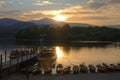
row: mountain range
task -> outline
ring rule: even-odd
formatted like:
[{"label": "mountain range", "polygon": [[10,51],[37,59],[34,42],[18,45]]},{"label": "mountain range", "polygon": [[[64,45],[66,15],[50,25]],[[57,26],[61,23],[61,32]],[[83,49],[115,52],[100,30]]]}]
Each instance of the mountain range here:
[{"label": "mountain range", "polygon": [[[57,21],[49,18],[45,18],[38,20],[33,20],[24,22],[24,21],[17,20],[9,18],[3,18],[1,19],[0,20],[0,28],[11,28],[12,26],[16,27],[17,25],[17,28],[21,27],[21,28],[26,26],[26,27],[31,25],[32,26],[41,26],[42,28],[42,25],[49,25],[47,24],[52,25],[63,26],[63,25],[67,23],[65,22]],[[69,23],[71,27],[76,26],[86,27],[91,26],[90,24],[78,23]]]},{"label": "mountain range", "polygon": [[[9,18],[1,18],[0,21],[0,29],[5,28],[6,29],[11,28],[22,29],[32,26],[37,26],[42,27],[42,25],[49,25],[47,24],[52,25],[63,26],[63,25],[67,23],[65,22],[57,21],[49,18],[45,18],[38,20],[33,20],[24,22],[24,21],[17,20]],[[76,26],[81,27],[83,27],[96,26],[94,25],[83,23],[70,23],[68,24],[72,27]],[[106,26],[114,28],[120,28],[120,25],[106,25]]]},{"label": "mountain range", "polygon": [[[20,30],[30,27],[34,26],[43,27],[46,25],[56,26],[60,26],[60,27],[64,25],[65,24],[67,23],[65,22],[57,21],[49,18],[45,18],[38,20],[33,20],[24,22],[26,21],[22,21],[9,18],[1,18],[0,21],[0,33],[3,33],[1,34],[6,33],[15,33],[19,31]],[[85,27],[94,26],[94,25],[82,23],[70,23],[68,24],[72,27],[76,26],[81,27]],[[119,28],[120,30],[120,25],[110,25],[107,27],[114,28]]]}]

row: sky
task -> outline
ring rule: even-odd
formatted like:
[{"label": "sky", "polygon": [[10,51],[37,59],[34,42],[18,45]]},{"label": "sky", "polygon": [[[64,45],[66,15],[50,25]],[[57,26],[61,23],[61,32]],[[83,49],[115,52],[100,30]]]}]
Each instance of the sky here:
[{"label": "sky", "polygon": [[53,18],[56,16],[61,15],[65,17],[66,18],[65,22],[81,23],[85,23],[97,25],[113,25],[120,24],[120,0],[0,0],[0,18],[11,18],[24,21],[34,20],[38,20],[46,17],[54,19]]}]

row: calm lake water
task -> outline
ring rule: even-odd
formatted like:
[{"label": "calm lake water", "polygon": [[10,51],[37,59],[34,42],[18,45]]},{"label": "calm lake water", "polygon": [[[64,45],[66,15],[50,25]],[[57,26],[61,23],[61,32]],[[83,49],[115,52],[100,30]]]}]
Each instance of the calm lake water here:
[{"label": "calm lake water", "polygon": [[[57,52],[57,58],[56,63],[58,64],[60,63],[66,66],[66,65],[70,65],[73,64],[78,65],[84,62],[84,63],[88,65],[89,64],[97,64],[102,63],[104,62],[109,64],[112,63],[116,63],[120,62],[120,44],[118,43],[114,43],[112,44],[104,45],[104,46],[99,45],[95,46],[97,45],[89,46],[85,45],[84,47],[84,45],[80,46],[54,46]],[[20,46],[14,45],[8,44],[10,45],[6,44],[7,45],[0,44],[0,54],[4,54],[4,50],[7,50],[7,53],[9,53],[11,49],[18,47],[17,48],[22,47]],[[28,45],[27,47],[29,47]]]},{"label": "calm lake water", "polygon": [[78,65],[82,63],[84,63],[88,65],[89,64],[94,64],[94,65],[105,62],[106,63],[110,64],[111,63],[116,63],[120,62],[120,44],[109,44],[111,45],[101,46],[85,47],[67,47],[59,46],[57,47],[58,51],[59,54],[57,59],[57,63],[61,63],[65,65],[68,65],[73,64]]}]

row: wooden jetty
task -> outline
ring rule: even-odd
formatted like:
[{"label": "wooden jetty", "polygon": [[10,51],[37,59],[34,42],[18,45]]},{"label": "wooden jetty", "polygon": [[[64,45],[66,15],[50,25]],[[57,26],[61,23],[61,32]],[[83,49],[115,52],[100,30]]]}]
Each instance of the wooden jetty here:
[{"label": "wooden jetty", "polygon": [[[11,53],[9,59],[7,62],[6,57],[6,53],[5,51],[5,55],[3,56],[4,55],[0,55],[0,80],[1,80],[2,77],[9,75],[12,75],[10,74],[17,71],[21,71],[19,70],[30,65],[35,64],[33,63],[37,62],[37,56],[38,56],[37,52],[26,54],[28,55],[17,56],[17,57],[12,59],[11,57]],[[4,60],[5,59],[3,63],[3,57],[4,57],[5,56]]]}]

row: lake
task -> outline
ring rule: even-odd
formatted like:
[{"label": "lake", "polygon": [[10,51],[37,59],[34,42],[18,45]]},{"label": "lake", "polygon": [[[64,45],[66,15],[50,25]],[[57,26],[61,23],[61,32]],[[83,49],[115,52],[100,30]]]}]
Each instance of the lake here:
[{"label": "lake", "polygon": [[78,65],[82,63],[84,63],[88,65],[89,64],[94,64],[94,65],[105,62],[106,63],[110,64],[112,63],[116,63],[120,62],[120,44],[108,44],[110,45],[102,46],[94,46],[90,47],[89,45],[89,47],[87,46],[83,47],[85,46],[81,47],[74,47],[76,46],[72,47],[69,47],[57,46],[58,54],[57,63],[61,63],[65,65],[68,65],[73,64]]},{"label": "lake", "polygon": [[[102,44],[96,45],[88,45],[88,47],[86,43],[84,47],[83,43],[81,47],[80,45],[78,46],[53,46],[51,47],[55,47],[57,54],[57,58],[56,63],[58,64],[60,63],[66,66],[69,65],[73,64],[78,65],[82,63],[84,63],[88,65],[89,64],[94,64],[94,65],[105,62],[106,63],[110,64],[111,63],[116,63],[120,62],[120,44],[118,43],[111,43],[113,44],[100,45]],[[4,50],[6,50],[9,55],[10,50],[14,48],[17,48],[22,47],[20,46],[16,45],[8,44],[1,44],[0,47],[0,54],[4,54]],[[32,46],[28,46],[26,47],[31,47]],[[22,46],[23,47],[24,47],[26,46]]]}]

